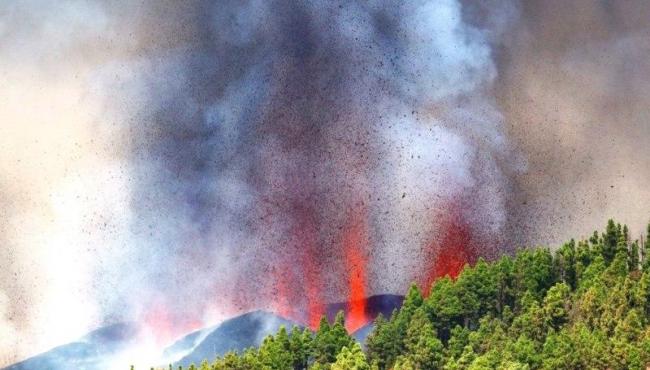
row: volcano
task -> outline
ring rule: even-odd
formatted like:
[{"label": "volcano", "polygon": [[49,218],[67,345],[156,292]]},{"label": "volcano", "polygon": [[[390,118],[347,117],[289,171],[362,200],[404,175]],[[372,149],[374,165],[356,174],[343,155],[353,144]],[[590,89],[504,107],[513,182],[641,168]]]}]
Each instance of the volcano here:
[{"label": "volcano", "polygon": [[[260,345],[265,337],[269,335],[274,334],[283,326],[289,330],[295,326],[301,327],[299,324],[271,313],[263,311],[253,311],[225,321],[216,327],[210,332],[186,355],[179,360],[176,364],[186,366],[192,363],[198,364],[205,360],[212,361],[217,356],[221,356],[230,351],[240,351],[252,347],[256,347]],[[195,337],[197,333],[193,333],[174,344],[191,341],[191,337]]]},{"label": "volcano", "polygon": [[106,370],[112,358],[133,344],[140,328],[134,323],[117,323],[94,330],[78,340],[74,342],[62,345],[44,353],[30,358],[5,368],[4,370],[61,370],[65,369]]},{"label": "volcano", "polygon": [[[290,331],[293,326],[304,328],[301,324],[265,311],[254,311],[230,319],[217,326],[206,335],[201,331],[192,333],[176,342],[172,347],[182,347],[195,342],[197,337],[205,336],[200,342],[195,344],[195,348],[181,359],[177,361],[177,365],[188,365],[192,363],[198,364],[205,359],[212,360],[217,356],[221,356],[230,351],[241,351],[251,347],[257,347],[267,335],[274,334],[283,326]],[[372,320],[380,314],[389,317],[393,311],[401,306],[404,298],[398,295],[377,295],[364,299],[363,306],[365,310],[364,314],[368,321],[350,334],[362,343],[372,330]],[[359,306],[359,302],[339,302],[324,306],[324,311],[329,321],[333,321],[337,313],[341,311],[348,317],[351,310]],[[176,352],[168,349],[167,353]]]},{"label": "volcano", "polygon": [[[242,351],[248,348],[259,346],[265,337],[276,333],[282,325],[289,330],[295,326],[303,329],[305,325],[270,312],[258,310],[233,317],[215,326],[211,326],[188,333],[163,350],[157,364],[165,366],[170,363],[186,366],[192,363],[198,364],[205,359],[211,361],[217,356],[221,356],[230,351]],[[78,340],[58,347],[10,366],[2,370],[62,370],[72,368],[88,370],[105,370],[114,365],[117,358],[125,358],[124,353],[135,346],[142,327],[136,323],[117,323],[94,330]],[[372,320],[380,314],[389,317],[393,311],[401,306],[404,298],[398,295],[376,295],[364,299],[363,302],[339,302],[326,305],[322,309],[328,319],[333,321],[337,313],[341,311],[348,317],[352,311],[359,307],[364,307],[363,316],[367,319],[355,330],[350,330],[352,336],[362,343],[373,328]],[[124,364],[125,369],[130,364]]]}]

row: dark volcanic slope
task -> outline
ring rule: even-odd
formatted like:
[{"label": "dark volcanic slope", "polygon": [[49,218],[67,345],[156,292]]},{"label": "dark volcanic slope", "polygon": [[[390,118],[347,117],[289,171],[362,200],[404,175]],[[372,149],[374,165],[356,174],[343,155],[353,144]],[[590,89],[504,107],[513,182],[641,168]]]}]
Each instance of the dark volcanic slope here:
[{"label": "dark volcanic slope", "polygon": [[[375,295],[366,299],[365,312],[368,318],[373,319],[381,313],[385,317],[390,317],[393,311],[401,306],[404,297],[400,295],[385,294],[387,295]],[[325,311],[328,318],[331,322],[335,318],[336,314],[340,311],[347,313],[351,303],[349,302],[340,302],[327,305]]]},{"label": "dark volcanic slope", "polygon": [[[176,363],[179,365],[188,365],[192,363],[198,364],[205,359],[211,360],[232,350],[240,351],[250,347],[259,346],[266,335],[276,333],[282,325],[289,330],[294,326],[301,326],[296,323],[276,315],[262,311],[255,311],[227,320],[218,326],[189,354]],[[373,319],[380,313],[389,317],[393,310],[401,306],[404,297],[396,295],[377,295],[367,298],[366,303],[366,313],[368,317]],[[347,312],[350,302],[341,302],[327,305],[326,312],[329,319],[333,320],[338,311]],[[372,328],[371,323],[354,333],[358,340],[363,341]],[[178,342],[194,341],[197,335],[196,331]]]},{"label": "dark volcanic slope", "polygon": [[[187,366],[192,363],[198,364],[205,359],[211,360],[232,350],[240,351],[250,347],[258,347],[267,335],[274,334],[284,325],[289,331],[293,326],[303,327],[295,322],[265,311],[254,311],[227,320],[217,326],[206,328],[192,332],[177,341],[163,352],[163,360],[174,361],[174,357],[186,355],[175,364]],[[8,367],[4,370],[66,370],[70,368],[88,370],[105,370],[107,365],[114,355],[127,348],[138,333],[137,325],[129,323],[120,323],[101,328],[91,332],[77,341],[57,347],[49,351]],[[380,313],[387,317],[402,304],[403,297],[396,295],[379,295],[370,297],[366,301],[366,314],[369,319],[373,319]],[[338,311],[348,312],[351,302],[340,302],[327,305],[325,310],[329,319],[333,320]],[[352,335],[362,343],[372,329],[372,324],[367,324]]]},{"label": "dark volcanic slope", "polygon": [[131,323],[118,323],[95,330],[77,341],[57,347],[51,350],[5,368],[5,370],[65,370],[72,369],[95,370],[106,370],[107,363],[114,354],[127,347],[136,336],[138,331],[137,326]]},{"label": "dark volcanic slope", "polygon": [[232,350],[236,350],[240,351],[250,347],[259,346],[264,338],[268,335],[276,333],[282,325],[289,329],[300,324],[298,324],[275,315],[264,311],[254,311],[228,320],[219,325],[209,334],[205,338],[191,353],[181,359],[177,364],[186,366],[192,363],[198,364],[205,359],[211,360]]},{"label": "dark volcanic slope", "polygon": [[178,359],[186,356],[198,346],[217,326],[209,327],[194,331],[184,336],[176,341],[171,345],[163,350],[162,359],[162,363],[174,362]]}]

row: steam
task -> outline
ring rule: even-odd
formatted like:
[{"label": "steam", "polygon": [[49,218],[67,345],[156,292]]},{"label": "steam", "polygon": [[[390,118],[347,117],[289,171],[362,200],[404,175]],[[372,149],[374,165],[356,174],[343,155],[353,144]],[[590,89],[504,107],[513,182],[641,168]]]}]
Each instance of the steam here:
[{"label": "steam", "polygon": [[[606,217],[617,216],[640,231],[650,205],[648,158],[641,153],[648,137],[648,39],[640,5],[579,5],[559,13],[554,2],[485,2],[439,1],[300,2],[255,0],[210,2],[60,2],[53,11],[38,1],[0,5],[0,83],[6,87],[0,96],[0,213],[0,259],[8,263],[0,271],[0,332],[0,364],[7,364],[78,337],[93,326],[134,319],[144,325],[148,354],[179,335],[244,311],[266,308],[307,324],[324,304],[350,298],[349,274],[364,270],[365,294],[402,292],[412,280],[425,286],[438,272],[435,268],[446,248],[459,248],[462,258],[495,257],[524,244],[555,242],[597,228]],[[349,230],[357,230],[358,251],[365,268],[347,266],[345,242]],[[449,234],[460,236],[449,245]]]}]

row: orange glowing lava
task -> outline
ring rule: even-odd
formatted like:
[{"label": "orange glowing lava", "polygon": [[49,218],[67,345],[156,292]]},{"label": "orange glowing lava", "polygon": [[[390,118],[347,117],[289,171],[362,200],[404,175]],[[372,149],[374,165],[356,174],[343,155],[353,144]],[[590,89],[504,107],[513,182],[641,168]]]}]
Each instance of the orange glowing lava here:
[{"label": "orange glowing lava", "polygon": [[348,275],[349,302],[346,320],[346,327],[351,333],[371,321],[366,312],[366,277],[367,257],[366,253],[368,244],[368,239],[366,222],[365,218],[355,214],[350,224],[343,237],[343,246],[345,253]]},{"label": "orange glowing lava", "polygon": [[157,345],[167,344],[172,340],[176,339],[180,335],[200,328],[202,323],[198,320],[190,319],[188,315],[181,318],[174,315],[167,309],[165,305],[158,303],[151,303],[149,308],[144,314],[143,321],[145,326],[153,335]]},{"label": "orange glowing lava", "polygon": [[432,255],[432,266],[423,283],[424,291],[428,294],[431,286],[436,279],[447,276],[455,279],[463,269],[465,265],[474,263],[476,259],[476,255],[474,246],[475,240],[473,240],[470,226],[463,220],[458,211],[451,207],[447,216],[440,222],[439,227],[440,233],[436,235],[436,239],[431,243],[428,249]]}]

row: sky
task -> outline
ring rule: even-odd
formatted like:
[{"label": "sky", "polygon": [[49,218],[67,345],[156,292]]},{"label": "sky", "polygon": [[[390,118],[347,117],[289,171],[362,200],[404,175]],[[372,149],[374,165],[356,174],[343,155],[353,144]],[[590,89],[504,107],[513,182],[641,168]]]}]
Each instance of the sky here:
[{"label": "sky", "polygon": [[74,1],[28,1],[0,3],[0,200],[0,367],[77,338],[98,326],[132,320],[147,327],[152,341],[160,345],[186,332],[248,310],[263,308],[308,324],[321,313],[323,304],[385,293],[402,293],[412,281],[426,288],[435,279],[481,257],[492,259],[525,246],[556,246],[570,238],[588,236],[612,217],[631,226],[632,235],[641,235],[650,219],[650,81],[650,7],[642,1],[479,1],[439,0],[343,2],[317,1]]}]

